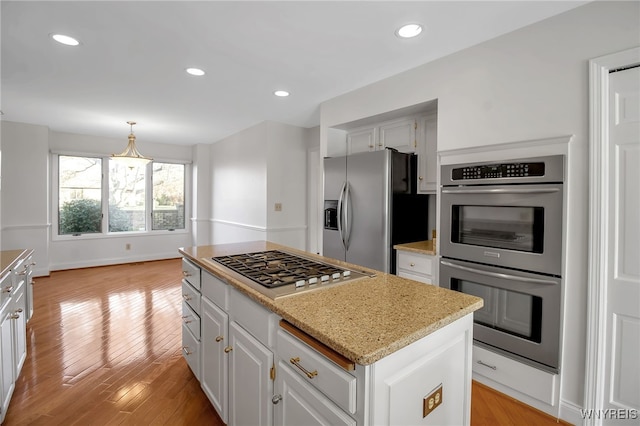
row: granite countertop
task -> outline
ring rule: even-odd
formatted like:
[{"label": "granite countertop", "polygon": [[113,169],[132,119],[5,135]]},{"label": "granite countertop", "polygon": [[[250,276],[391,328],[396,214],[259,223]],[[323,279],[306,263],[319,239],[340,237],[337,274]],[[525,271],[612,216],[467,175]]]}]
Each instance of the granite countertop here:
[{"label": "granite countertop", "polygon": [[366,268],[268,242],[254,242],[181,248],[180,252],[198,265],[224,280],[295,326],[354,362],[363,365],[369,365],[482,307],[483,303],[481,298],[398,277],[377,271],[375,277],[367,277],[335,286],[276,299],[271,299],[239,281],[236,276],[209,259],[216,256],[275,249],[283,250],[358,269]]},{"label": "granite countertop", "polygon": [[412,243],[398,244],[393,246],[394,249],[430,255],[436,255],[436,248],[434,245],[434,240],[423,240],[425,241],[411,242]]},{"label": "granite countertop", "polygon": [[18,262],[26,258],[33,253],[33,249],[16,249],[12,250],[0,251],[0,265],[1,269],[0,278],[5,276],[14,266]]}]

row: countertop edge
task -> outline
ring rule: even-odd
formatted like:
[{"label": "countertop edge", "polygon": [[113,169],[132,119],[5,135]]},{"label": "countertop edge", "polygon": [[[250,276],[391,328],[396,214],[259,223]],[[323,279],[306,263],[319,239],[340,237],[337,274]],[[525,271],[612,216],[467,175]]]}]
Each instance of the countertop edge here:
[{"label": "countertop edge", "polygon": [[432,255],[432,256],[436,255],[436,250],[433,244],[435,242],[432,240],[423,240],[425,241],[420,241],[408,243],[398,244],[392,247],[397,250],[417,253],[421,254]]},{"label": "countertop edge", "polygon": [[17,264],[23,260],[29,257],[35,251],[32,249],[17,249],[13,250],[6,250],[0,251],[1,261],[2,270],[0,274],[0,279],[5,277],[15,266]]}]

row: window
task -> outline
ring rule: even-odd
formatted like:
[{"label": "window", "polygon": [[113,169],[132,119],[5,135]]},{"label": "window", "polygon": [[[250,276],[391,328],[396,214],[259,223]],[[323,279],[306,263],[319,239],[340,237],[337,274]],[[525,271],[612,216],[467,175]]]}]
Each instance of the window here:
[{"label": "window", "polygon": [[58,234],[63,235],[76,235],[84,233],[102,233],[102,162],[100,158],[66,156],[60,155],[58,159],[59,180],[58,203]]},{"label": "window", "polygon": [[184,194],[185,184],[185,168],[183,164],[153,163],[152,185],[153,191],[152,230],[172,230],[185,228],[185,198]]},{"label": "window", "polygon": [[108,158],[60,155],[53,156],[57,158],[58,198],[58,235],[73,235],[129,232],[166,231],[185,229],[186,165],[177,163],[153,162],[149,164],[131,167]]},{"label": "window", "polygon": [[109,232],[142,231],[146,230],[146,216],[145,209],[146,199],[145,190],[147,165],[129,166],[114,160],[109,160],[109,209],[108,214],[109,222]]}]

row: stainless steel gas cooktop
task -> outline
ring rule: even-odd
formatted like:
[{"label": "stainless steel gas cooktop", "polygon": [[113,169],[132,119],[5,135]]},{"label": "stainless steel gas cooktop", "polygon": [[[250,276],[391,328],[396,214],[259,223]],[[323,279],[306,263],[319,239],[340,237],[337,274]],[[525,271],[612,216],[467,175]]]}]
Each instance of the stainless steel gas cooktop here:
[{"label": "stainless steel gas cooktop", "polygon": [[295,294],[306,291],[329,286],[372,275],[362,271],[358,271],[277,250],[271,250],[250,253],[213,257],[213,261],[260,285],[251,287],[272,298]]}]

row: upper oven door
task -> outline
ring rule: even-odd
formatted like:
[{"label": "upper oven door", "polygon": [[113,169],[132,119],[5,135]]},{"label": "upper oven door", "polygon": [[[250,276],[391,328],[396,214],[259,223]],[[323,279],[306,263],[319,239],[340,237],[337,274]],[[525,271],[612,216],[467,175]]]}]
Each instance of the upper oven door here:
[{"label": "upper oven door", "polygon": [[562,220],[563,184],[528,185],[507,185],[443,187],[441,195],[441,256],[560,276],[562,264]]}]

